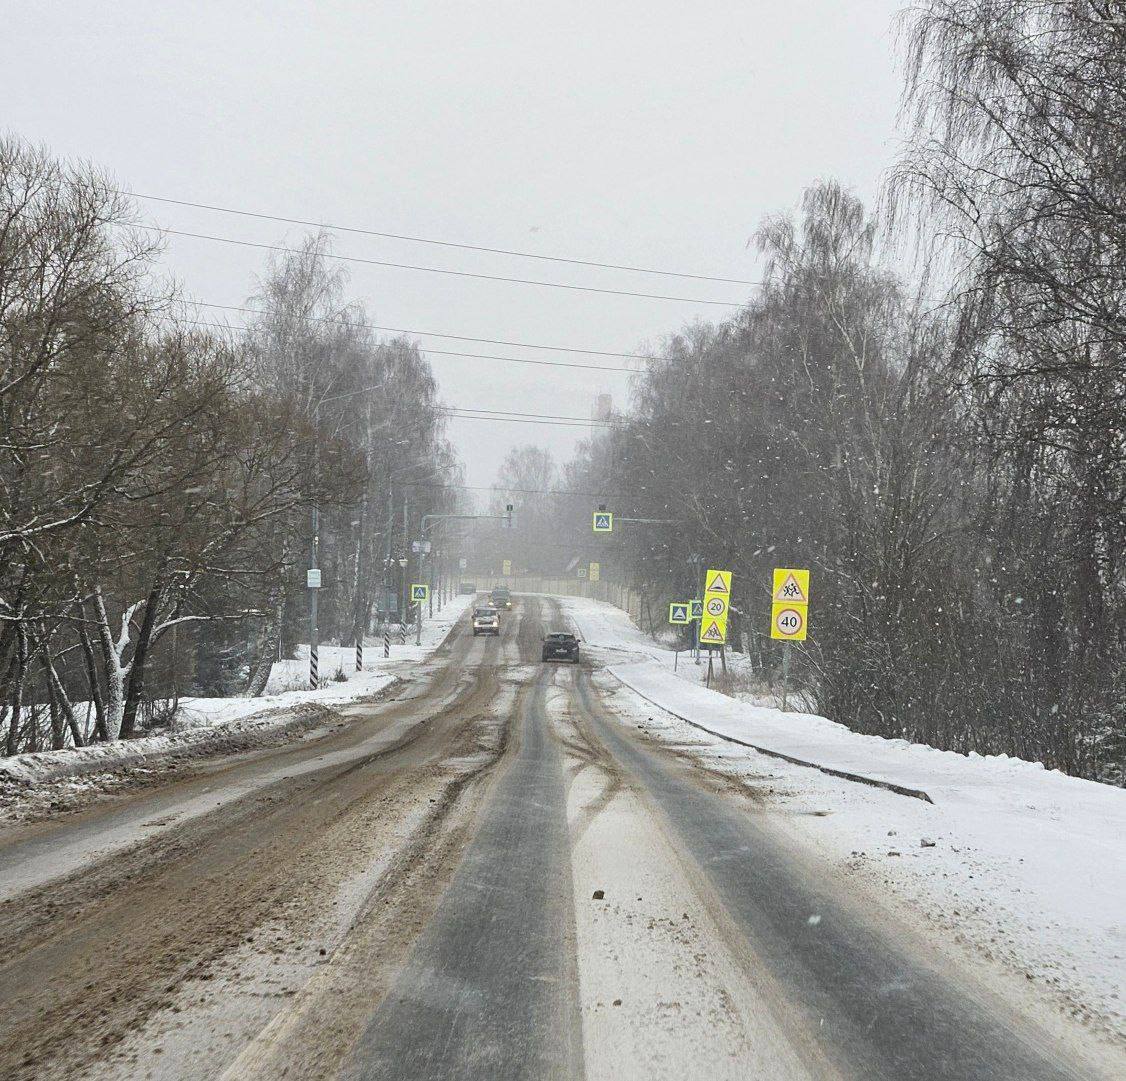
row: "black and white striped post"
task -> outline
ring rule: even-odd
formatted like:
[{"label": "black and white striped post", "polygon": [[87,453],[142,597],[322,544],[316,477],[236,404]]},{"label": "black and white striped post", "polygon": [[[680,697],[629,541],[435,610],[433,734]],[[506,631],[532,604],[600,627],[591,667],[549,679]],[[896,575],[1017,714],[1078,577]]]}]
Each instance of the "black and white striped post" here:
[{"label": "black and white striped post", "polygon": [[390,658],[390,640],[391,636],[390,631],[390,623],[389,620],[384,622],[383,639],[384,658]]},{"label": "black and white striped post", "polygon": [[358,638],[356,643],[355,652],[355,669],[358,673],[363,671],[363,642],[362,638]]},{"label": "black and white striped post", "polygon": [[316,690],[319,686],[319,665],[318,598],[318,592],[321,585],[321,572],[316,566],[316,540],[314,539],[313,561],[314,565],[307,570],[307,587],[309,592],[310,630],[310,661],[309,680],[311,689]]}]

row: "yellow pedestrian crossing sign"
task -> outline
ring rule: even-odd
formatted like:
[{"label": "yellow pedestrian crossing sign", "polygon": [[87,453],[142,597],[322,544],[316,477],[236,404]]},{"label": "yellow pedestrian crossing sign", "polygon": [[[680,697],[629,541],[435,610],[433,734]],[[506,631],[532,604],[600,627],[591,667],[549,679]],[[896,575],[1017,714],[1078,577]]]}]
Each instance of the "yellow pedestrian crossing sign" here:
[{"label": "yellow pedestrian crossing sign", "polygon": [[722,594],[730,596],[732,572],[720,570],[708,569],[705,581],[705,592]]},{"label": "yellow pedestrian crossing sign", "polygon": [[424,602],[428,599],[429,589],[428,585],[424,584],[411,584],[411,601],[417,601]]},{"label": "yellow pedestrian crossing sign", "polygon": [[597,533],[600,532],[612,532],[613,528],[613,512],[598,511],[593,513],[593,531]]},{"label": "yellow pedestrian crossing sign", "polygon": [[705,618],[701,624],[700,640],[701,644],[716,645],[723,645],[726,640],[726,625],[712,618]]},{"label": "yellow pedestrian crossing sign", "polygon": [[668,622],[671,624],[687,624],[691,622],[690,611],[690,607],[688,602],[672,602],[669,606],[669,611]]},{"label": "yellow pedestrian crossing sign", "polygon": [[808,569],[786,568],[775,568],[773,572],[773,601],[805,604],[809,604],[809,585],[810,573]]}]

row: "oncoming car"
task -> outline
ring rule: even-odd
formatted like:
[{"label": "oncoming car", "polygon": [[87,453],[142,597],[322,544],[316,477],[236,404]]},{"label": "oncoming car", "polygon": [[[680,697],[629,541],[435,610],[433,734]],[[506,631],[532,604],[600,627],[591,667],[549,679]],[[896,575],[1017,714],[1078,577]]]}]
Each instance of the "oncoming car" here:
[{"label": "oncoming car", "polygon": [[579,657],[579,640],[577,636],[569,632],[556,631],[548,634],[544,639],[542,651],[542,661],[561,658],[568,659],[574,663],[578,663]]},{"label": "oncoming car", "polygon": [[496,608],[508,610],[512,609],[512,603],[511,594],[508,588],[504,587],[495,587],[490,594],[490,601]]},{"label": "oncoming car", "polygon": [[499,614],[496,608],[489,606],[482,606],[474,608],[472,623],[474,636],[481,634],[499,635],[499,629],[500,625]]}]

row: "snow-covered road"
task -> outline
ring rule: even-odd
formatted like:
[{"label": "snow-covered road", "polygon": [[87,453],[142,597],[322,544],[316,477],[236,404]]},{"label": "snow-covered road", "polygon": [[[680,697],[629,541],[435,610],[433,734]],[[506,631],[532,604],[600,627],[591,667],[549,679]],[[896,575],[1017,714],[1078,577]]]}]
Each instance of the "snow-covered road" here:
[{"label": "snow-covered road", "polygon": [[[1022,897],[1042,885],[1016,856],[990,874],[976,845],[1004,832],[984,827],[971,844],[971,795],[982,819],[994,816],[988,770],[963,793],[945,756],[935,757],[933,804],[799,766],[704,732],[649,700],[690,715],[702,700],[726,724],[750,724],[754,739],[781,739],[806,718],[769,718],[729,699],[717,703],[668,669],[661,650],[606,605],[568,605],[588,652],[581,665],[540,664],[541,633],[564,618],[557,598],[522,597],[498,639],[474,639],[463,624],[385,700],[344,703],[319,737],[198,763],[137,792],[118,792],[75,813],[0,828],[0,868],[14,883],[0,909],[0,933],[10,950],[0,962],[0,1075],[20,1080],[149,1078],[555,1078],[620,1081],[662,1078],[935,1081],[1119,1077],[1126,1058],[1111,1034],[1113,966],[1095,971],[1070,924],[1035,929],[1025,912],[1045,912],[1054,895]],[[1079,974],[1070,981],[1026,968],[1022,952],[1040,950]],[[811,721],[804,753],[833,755],[835,725]],[[1044,772],[1008,766],[1032,785]]]}]

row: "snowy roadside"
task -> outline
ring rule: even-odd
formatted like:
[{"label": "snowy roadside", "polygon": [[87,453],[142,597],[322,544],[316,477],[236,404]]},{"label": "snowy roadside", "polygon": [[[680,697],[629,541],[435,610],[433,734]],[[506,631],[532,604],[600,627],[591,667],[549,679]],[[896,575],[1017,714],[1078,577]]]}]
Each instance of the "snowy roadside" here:
[{"label": "snowy roadside", "polygon": [[[227,752],[307,734],[333,718],[332,707],[376,696],[398,680],[402,673],[440,647],[474,598],[458,595],[423,625],[422,644],[393,645],[390,659],[382,656],[382,643],[372,639],[365,649],[365,671],[355,673],[353,647],[320,647],[320,665],[325,684],[316,690],[298,689],[308,678],[308,645],[297,647],[297,658],[274,664],[265,695],[255,698],[183,698],[173,726],[158,735],[79,748],[29,753],[0,759],[0,808],[16,803],[33,788],[63,783],[56,802],[65,806],[69,798],[114,785],[114,776],[127,769],[134,776],[146,774],[148,764],[188,754]],[[340,680],[333,678],[338,671],[347,678]]]},{"label": "snowy roadside", "polygon": [[[744,703],[698,686],[694,666],[685,679],[672,671],[672,654],[645,637],[620,610],[584,599],[567,598],[563,605],[585,644],[608,668],[596,677],[623,719],[707,766],[769,793],[768,807],[841,867],[918,912],[953,938],[1022,973],[1077,1016],[1126,1036],[1126,845],[1126,791],[1046,770],[1039,764],[1003,757],[966,757],[903,741],[860,735],[824,718]],[[784,755],[926,791],[934,804],[851,782],[763,754],[741,744],[754,744]]]}]

